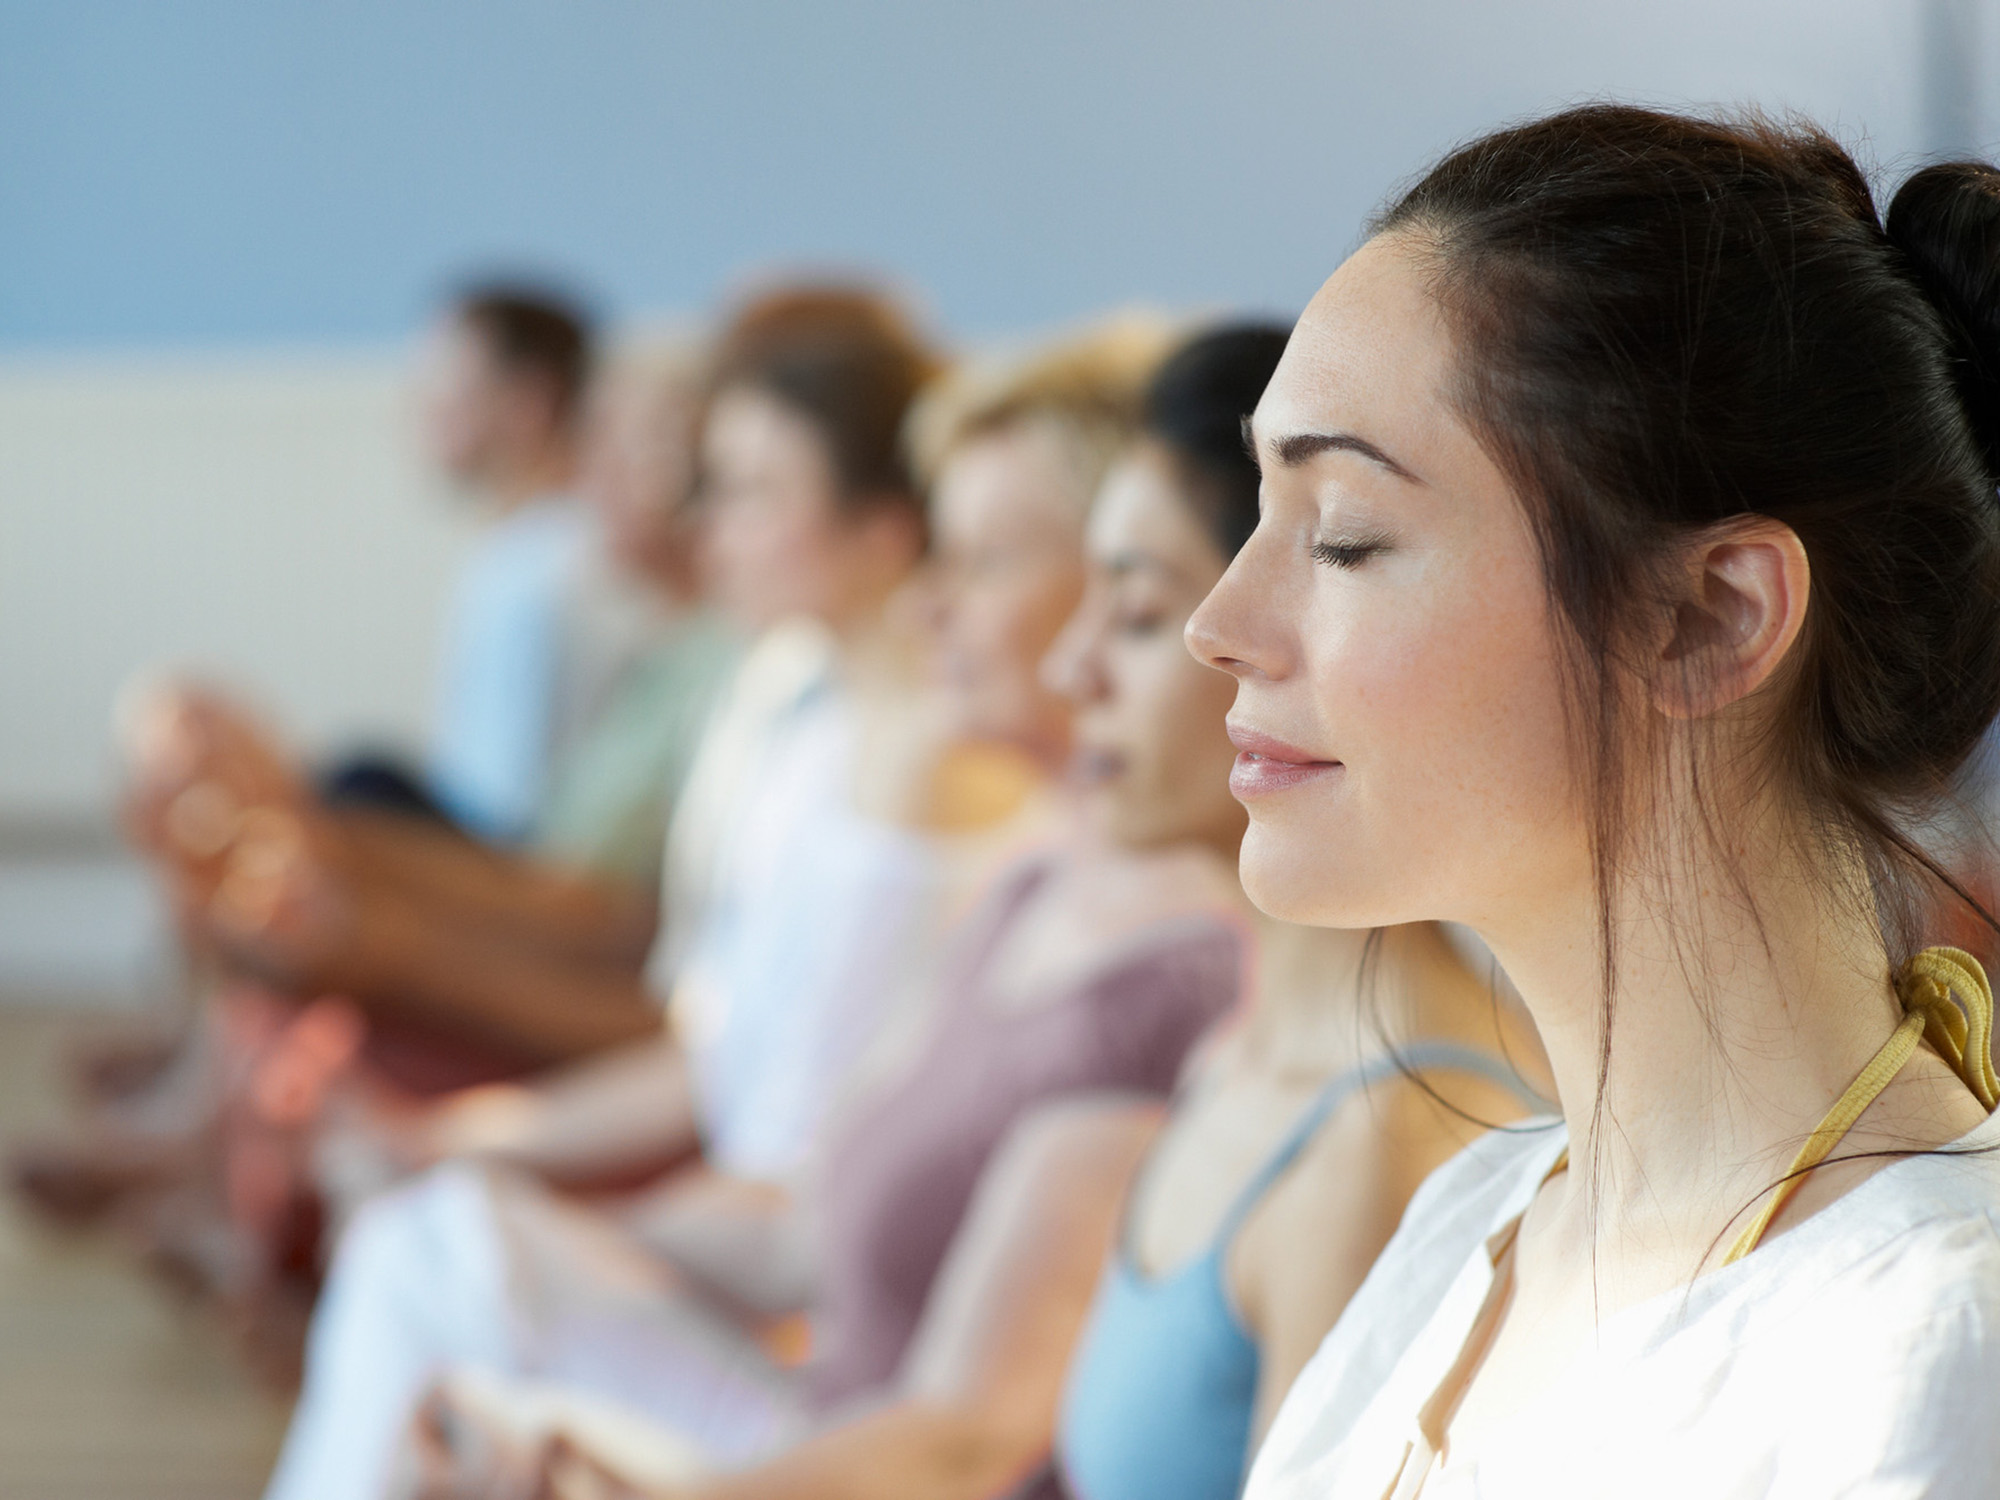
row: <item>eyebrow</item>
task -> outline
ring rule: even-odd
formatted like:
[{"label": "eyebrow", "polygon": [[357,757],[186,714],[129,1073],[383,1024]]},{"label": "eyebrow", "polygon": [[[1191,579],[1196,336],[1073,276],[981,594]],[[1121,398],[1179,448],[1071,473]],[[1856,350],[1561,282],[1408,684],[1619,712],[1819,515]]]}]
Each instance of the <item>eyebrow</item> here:
[{"label": "eyebrow", "polygon": [[[1422,484],[1424,480],[1371,442],[1354,434],[1345,432],[1307,432],[1286,435],[1271,441],[1270,449],[1282,467],[1297,467],[1322,454],[1330,452],[1354,453],[1407,482]],[[1245,431],[1248,438],[1248,423],[1246,418]]]}]

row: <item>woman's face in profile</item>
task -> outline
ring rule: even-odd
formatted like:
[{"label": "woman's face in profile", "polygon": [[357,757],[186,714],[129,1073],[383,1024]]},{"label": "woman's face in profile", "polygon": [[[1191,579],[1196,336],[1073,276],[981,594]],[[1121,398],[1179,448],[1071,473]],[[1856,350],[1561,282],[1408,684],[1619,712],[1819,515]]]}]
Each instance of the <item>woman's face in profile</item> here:
[{"label": "woman's face in profile", "polygon": [[1502,473],[1448,401],[1455,349],[1419,251],[1393,235],[1369,242],[1323,286],[1300,322],[1253,419],[1254,441],[1263,476],[1260,526],[1188,626],[1189,648],[1238,680],[1229,726],[1241,750],[1231,782],[1251,816],[1241,858],[1245,889],[1267,912],[1299,922],[1353,928],[1440,917],[1474,924],[1535,918],[1566,887],[1587,891],[1590,868],[1580,799],[1573,791],[1555,639],[1531,523]]},{"label": "woman's face in profile", "polygon": [[462,319],[451,315],[428,329],[418,355],[415,393],[422,435],[431,460],[455,482],[478,483],[488,473],[507,438],[509,387],[489,342]]},{"label": "woman's face in profile", "polygon": [[1194,841],[1234,854],[1244,816],[1229,792],[1228,778],[1234,753],[1223,728],[1232,687],[1189,657],[1181,638],[1190,614],[1223,573],[1224,558],[1185,496],[1170,458],[1143,442],[1108,477],[1089,518],[1086,543],[1087,577],[1083,600],[1044,664],[1048,680],[1075,704],[1075,769],[1092,820],[1114,842],[1137,849]]},{"label": "woman's face in profile", "polygon": [[762,628],[790,615],[826,616],[838,608],[844,590],[841,564],[846,538],[839,513],[837,476],[821,432],[809,418],[759,389],[737,386],[720,391],[711,404],[702,435],[702,482],[708,581],[717,603],[750,628]]},{"label": "woman's face in profile", "polygon": [[1058,758],[1067,752],[1069,705],[1040,682],[1039,665],[1077,604],[1083,589],[1083,520],[1088,501],[1061,442],[1048,430],[1021,422],[960,444],[945,461],[934,488],[932,510],[935,556],[935,625],[939,673],[960,731],[972,737],[1007,742]]}]

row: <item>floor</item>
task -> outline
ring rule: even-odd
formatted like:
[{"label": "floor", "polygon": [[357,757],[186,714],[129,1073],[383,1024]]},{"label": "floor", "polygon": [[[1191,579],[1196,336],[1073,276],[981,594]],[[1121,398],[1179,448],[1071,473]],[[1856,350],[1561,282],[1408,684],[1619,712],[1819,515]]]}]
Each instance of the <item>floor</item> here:
[{"label": "floor", "polygon": [[[247,1500],[258,1493],[281,1436],[286,1404],[255,1380],[208,1317],[144,1274],[118,1246],[104,1239],[55,1233],[26,1218],[0,1192],[0,1496],[8,1500]],[[76,1029],[136,1003],[143,974],[146,913],[128,877],[115,869],[0,870],[0,1141],[60,1121],[63,1110],[61,1053]]]}]

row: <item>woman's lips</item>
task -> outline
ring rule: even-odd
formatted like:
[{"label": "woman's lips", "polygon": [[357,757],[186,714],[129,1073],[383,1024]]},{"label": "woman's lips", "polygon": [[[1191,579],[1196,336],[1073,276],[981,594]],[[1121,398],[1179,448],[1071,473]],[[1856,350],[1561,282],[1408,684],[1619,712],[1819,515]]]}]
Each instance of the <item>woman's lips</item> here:
[{"label": "woman's lips", "polygon": [[1321,778],[1342,768],[1339,761],[1317,759],[1309,752],[1267,735],[1230,724],[1228,730],[1229,738],[1239,751],[1230,775],[1230,789],[1237,798],[1242,799],[1284,791]]}]

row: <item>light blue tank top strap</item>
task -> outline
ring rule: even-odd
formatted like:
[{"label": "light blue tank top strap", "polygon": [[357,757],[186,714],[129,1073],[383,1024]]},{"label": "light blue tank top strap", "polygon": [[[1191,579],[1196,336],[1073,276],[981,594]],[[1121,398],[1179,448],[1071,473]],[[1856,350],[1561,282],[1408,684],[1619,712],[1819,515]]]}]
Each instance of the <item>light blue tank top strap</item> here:
[{"label": "light blue tank top strap", "polygon": [[1509,1090],[1532,1109],[1545,1110],[1549,1107],[1506,1063],[1478,1049],[1446,1041],[1424,1041],[1364,1063],[1330,1080],[1303,1112],[1283,1141],[1246,1185],[1221,1220],[1209,1254],[1221,1257],[1250,1213],[1316,1135],[1333,1112],[1353,1094],[1390,1077],[1434,1071],[1455,1071],[1480,1076]]},{"label": "light blue tank top strap", "polygon": [[1359,1090],[1397,1074],[1452,1070],[1486,1078],[1517,1094],[1533,1108],[1547,1108],[1504,1063],[1477,1049],[1429,1040],[1354,1068],[1326,1083],[1231,1204],[1205,1251],[1157,1278],[1140,1271],[1127,1242],[1129,1215],[1102,1276],[1089,1322],[1070,1364],[1059,1426],[1056,1457],[1067,1487],[1078,1500],[1233,1500],[1246,1467],[1260,1362],[1258,1349],[1231,1304],[1224,1267],[1227,1251],[1243,1223],[1341,1104]]}]

